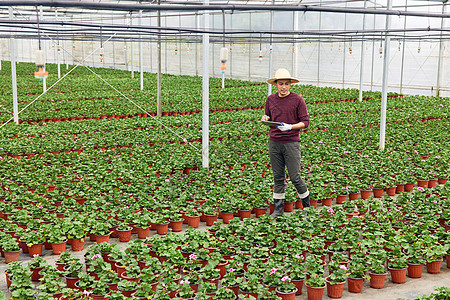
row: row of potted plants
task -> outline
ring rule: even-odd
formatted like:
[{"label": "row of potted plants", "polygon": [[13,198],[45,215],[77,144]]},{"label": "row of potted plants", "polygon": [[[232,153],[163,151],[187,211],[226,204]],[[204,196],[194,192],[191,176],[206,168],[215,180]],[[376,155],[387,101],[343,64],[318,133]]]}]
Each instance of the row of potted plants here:
[{"label": "row of potted plants", "polygon": [[[201,265],[204,274],[220,274],[221,269],[217,268],[221,262],[227,263],[237,271],[238,265],[244,269],[245,282],[258,282],[270,286],[271,280],[277,282],[287,275],[283,283],[290,286],[286,281],[299,279],[299,277],[311,276],[310,285],[324,285],[323,274],[328,270],[330,282],[344,282],[345,276],[367,278],[366,272],[370,272],[371,286],[375,288],[383,288],[387,268],[396,269],[403,268],[403,275],[407,271],[410,277],[416,278],[422,275],[412,274],[415,266],[427,263],[427,271],[431,273],[439,273],[443,256],[447,254],[447,265],[450,242],[448,229],[450,219],[449,206],[450,184],[429,189],[416,188],[412,193],[402,193],[395,199],[388,196],[381,200],[372,198],[344,202],[344,205],[318,211],[312,208],[307,210],[309,222],[305,222],[303,213],[293,213],[280,222],[276,222],[266,215],[253,219],[244,219],[243,223],[234,218],[226,227],[221,223],[216,223],[206,232],[190,230],[181,235],[151,236],[144,241],[136,240],[130,244],[124,256],[121,250],[112,251],[115,246],[103,243],[94,247],[84,256],[92,259],[95,255],[116,252],[108,257],[118,264],[127,266],[130,256],[145,263],[147,258],[154,262],[166,262],[179,270],[194,263]],[[392,274],[391,279],[398,284],[405,281],[405,276],[399,278]],[[243,284],[244,291],[254,292],[259,289],[254,286],[254,290]],[[381,283],[375,283],[376,275],[382,275]],[[207,260],[214,265],[206,268]],[[437,269],[432,269],[433,264],[437,264]],[[148,262],[146,270],[153,264]]]}]

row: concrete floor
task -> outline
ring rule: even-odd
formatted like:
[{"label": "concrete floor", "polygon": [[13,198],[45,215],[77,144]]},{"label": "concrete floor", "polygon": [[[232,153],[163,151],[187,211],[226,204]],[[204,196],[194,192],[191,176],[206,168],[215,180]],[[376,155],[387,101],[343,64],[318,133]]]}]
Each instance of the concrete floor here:
[{"label": "concrete floor", "polygon": [[[384,289],[376,289],[370,288],[368,281],[365,281],[362,292],[363,293],[357,294],[347,292],[347,284],[345,285],[342,299],[365,299],[372,300],[407,299],[415,299],[420,296],[424,295],[428,295],[433,292],[434,287],[443,286],[450,287],[450,268],[447,268],[445,259],[441,265],[441,270],[440,274],[428,274],[424,265],[422,278],[416,279],[407,278],[405,284],[395,284],[391,282],[389,273],[387,276]],[[6,284],[4,273],[7,266],[2,258],[0,261],[0,271],[2,275],[0,277],[0,288],[6,295],[9,300],[10,294]],[[53,255],[51,250],[43,250],[43,257],[52,265],[59,256]],[[24,254],[21,252],[19,260],[27,264],[31,259],[28,254]],[[124,250],[128,243],[120,243],[118,238],[111,238],[109,243],[119,244]],[[306,287],[303,285],[303,293],[295,298],[296,300],[307,299]],[[84,251],[73,252],[74,256],[82,258]],[[200,222],[199,230],[204,230],[207,228],[204,222]],[[94,243],[87,240],[85,249]],[[323,299],[333,299],[327,297],[325,288]],[[187,225],[183,225],[183,232],[187,227]],[[150,235],[156,234],[155,231],[151,231]],[[137,237],[133,234],[132,239]],[[69,245],[66,249],[70,249]]]}]

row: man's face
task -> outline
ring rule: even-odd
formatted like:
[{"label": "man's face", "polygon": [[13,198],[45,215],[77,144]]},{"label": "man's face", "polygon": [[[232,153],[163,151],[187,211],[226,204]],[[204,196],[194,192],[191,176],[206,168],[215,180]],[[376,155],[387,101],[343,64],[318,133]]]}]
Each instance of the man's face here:
[{"label": "man's face", "polygon": [[290,79],[281,79],[276,81],[275,85],[278,91],[280,97],[284,97],[288,95],[291,84],[291,83]]}]

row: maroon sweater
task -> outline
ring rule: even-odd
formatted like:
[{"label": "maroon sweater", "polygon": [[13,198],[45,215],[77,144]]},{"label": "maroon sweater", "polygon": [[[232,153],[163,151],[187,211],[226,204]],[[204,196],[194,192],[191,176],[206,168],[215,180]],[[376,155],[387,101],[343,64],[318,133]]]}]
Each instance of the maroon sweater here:
[{"label": "maroon sweater", "polygon": [[[301,122],[305,123],[305,128],[309,126],[309,115],[307,111],[305,100],[298,94],[291,92],[287,97],[279,97],[277,92],[267,97],[265,108],[265,115],[270,117],[269,121],[282,122],[288,124],[295,124]],[[270,140],[283,143],[294,142],[300,141],[299,130],[282,131],[275,127],[270,127],[269,136]]]}]

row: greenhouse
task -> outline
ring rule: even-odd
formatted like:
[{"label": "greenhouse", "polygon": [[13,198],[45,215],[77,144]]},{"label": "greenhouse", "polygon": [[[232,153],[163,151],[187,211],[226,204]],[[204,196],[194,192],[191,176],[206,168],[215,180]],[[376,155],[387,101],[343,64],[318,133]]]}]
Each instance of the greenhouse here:
[{"label": "greenhouse", "polygon": [[446,1],[394,0],[265,0],[257,1],[175,0],[66,0],[16,1],[0,0],[0,299],[63,299],[224,299],[450,299],[450,94],[449,5]]}]

